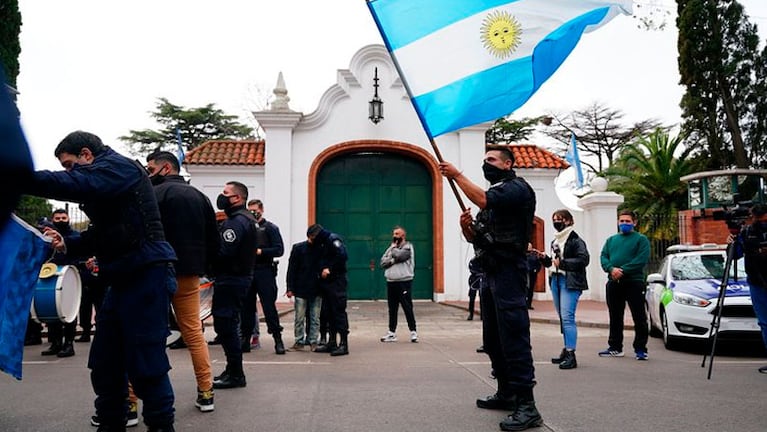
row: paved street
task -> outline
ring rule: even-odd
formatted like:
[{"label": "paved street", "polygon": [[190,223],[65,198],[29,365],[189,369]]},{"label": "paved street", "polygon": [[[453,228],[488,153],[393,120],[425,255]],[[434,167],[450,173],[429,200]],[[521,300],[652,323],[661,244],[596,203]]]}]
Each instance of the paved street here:
[{"label": "paved street", "polygon": [[[496,383],[490,378],[487,357],[474,351],[481,339],[481,321],[467,321],[464,309],[427,302],[415,303],[420,343],[408,342],[405,321],[400,312],[399,343],[383,344],[377,339],[386,332],[386,302],[354,302],[349,304],[351,356],[335,357],[307,352],[290,352],[282,357],[274,354],[270,338],[265,338],[261,349],[245,355],[248,386],[243,389],[216,391],[216,412],[203,415],[194,408],[195,384],[187,350],[168,351],[174,368],[170,374],[176,393],[177,431],[375,431],[410,432],[433,431],[496,431],[505,413],[476,409],[473,399],[493,393]],[[580,328],[577,370],[562,371],[548,361],[562,349],[558,325],[538,322],[533,324],[533,344],[537,378],[536,399],[546,424],[540,431],[574,432],[625,431],[705,431],[763,432],[767,426],[764,413],[767,376],[758,374],[756,368],[767,363],[762,354],[725,352],[716,356],[712,380],[707,380],[699,352],[667,352],[659,339],[650,339],[650,361],[638,362],[633,357],[601,359],[595,354],[606,346],[607,329],[588,325]],[[76,357],[52,360],[39,354],[46,346],[26,347],[23,381],[16,381],[4,374],[0,378],[0,431],[81,431],[96,430],[88,425],[93,399],[86,362],[89,344],[78,344]],[[215,374],[224,369],[223,352],[218,346],[211,348]],[[292,345],[292,313],[281,318],[286,328],[286,345]],[[207,329],[209,339],[213,338],[212,329]]]}]

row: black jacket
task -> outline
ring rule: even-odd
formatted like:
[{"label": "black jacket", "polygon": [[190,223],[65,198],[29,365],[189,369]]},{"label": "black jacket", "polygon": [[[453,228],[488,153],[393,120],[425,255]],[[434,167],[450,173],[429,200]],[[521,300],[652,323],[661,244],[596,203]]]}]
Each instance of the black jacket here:
[{"label": "black jacket", "polygon": [[289,258],[286,280],[287,286],[287,291],[291,292],[296,296],[302,298],[314,298],[318,293],[318,280],[319,276],[318,257],[318,248],[311,246],[306,240],[293,245]]},{"label": "black jacket", "polygon": [[30,182],[25,185],[25,193],[52,199],[81,203],[91,222],[89,229],[82,232],[79,241],[72,241],[67,245],[68,253],[83,256],[97,256],[101,276],[119,277],[128,274],[151,264],[176,261],[176,256],[171,246],[165,239],[155,195],[146,172],[141,165],[119,154],[107,147],[103,152],[97,155],[91,164],[75,166],[71,171],[37,171]]},{"label": "black jacket", "polygon": [[[578,235],[575,231],[571,232],[566,241],[560,262],[559,269],[566,272],[566,288],[574,290],[588,290],[588,285],[586,274],[586,269],[590,260],[590,256],[585,243]],[[551,257],[547,256],[541,259],[543,266],[548,267],[552,266],[552,261]]]},{"label": "black jacket", "polygon": [[214,211],[209,199],[201,192],[189,184],[179,175],[164,176],[164,181],[154,188],[158,203],[166,239],[171,245],[176,253],[179,261],[175,264],[177,275],[202,275],[207,273],[219,250],[219,234]]},{"label": "black jacket", "polygon": [[214,266],[217,283],[233,281],[240,282],[245,281],[249,284],[252,279],[255,262],[256,228],[256,220],[242,205],[225,211],[227,215],[227,219],[223,221],[219,229],[220,233],[220,248]]}]

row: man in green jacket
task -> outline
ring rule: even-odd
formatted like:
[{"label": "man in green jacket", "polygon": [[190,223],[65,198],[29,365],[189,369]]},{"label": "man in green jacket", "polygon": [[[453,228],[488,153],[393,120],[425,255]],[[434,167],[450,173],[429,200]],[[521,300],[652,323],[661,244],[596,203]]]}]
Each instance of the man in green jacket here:
[{"label": "man in green jacket", "polygon": [[609,327],[608,348],[598,353],[600,357],[623,357],[623,340],[624,312],[627,302],[631,312],[635,330],[633,346],[637,360],[648,360],[647,350],[648,330],[644,296],[646,287],[644,270],[649,260],[650,244],[645,236],[635,231],[637,220],[635,213],[629,210],[622,210],[618,217],[618,225],[619,233],[608,238],[602,249],[600,259],[602,269],[609,275],[606,287],[606,298],[609,314]]}]

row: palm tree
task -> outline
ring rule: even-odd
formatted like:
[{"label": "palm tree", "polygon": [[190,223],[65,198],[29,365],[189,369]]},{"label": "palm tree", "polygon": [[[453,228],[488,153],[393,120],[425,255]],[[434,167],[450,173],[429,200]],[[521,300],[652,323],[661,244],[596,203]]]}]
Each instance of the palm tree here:
[{"label": "palm tree", "polygon": [[683,141],[683,137],[678,136],[671,138],[668,132],[662,129],[656,129],[648,135],[640,137],[635,141],[625,147],[616,163],[605,171],[610,180],[611,190],[624,195],[625,199],[624,206],[635,210],[643,220],[642,232],[652,239],[670,241],[676,239],[678,234],[678,223],[677,212],[687,207],[687,186],[679,178],[695,171],[696,167],[690,156],[692,148],[685,149],[675,156]]}]

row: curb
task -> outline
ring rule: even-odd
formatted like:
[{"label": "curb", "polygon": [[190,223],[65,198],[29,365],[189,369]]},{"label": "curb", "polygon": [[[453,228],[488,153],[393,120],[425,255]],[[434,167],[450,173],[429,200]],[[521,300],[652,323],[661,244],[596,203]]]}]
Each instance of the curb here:
[{"label": "curb", "polygon": [[[576,320],[576,325],[580,327],[597,328],[609,329],[609,324],[600,322]],[[530,322],[559,325],[560,321],[557,319],[537,317],[530,316]],[[458,309],[468,311],[468,308],[456,304],[444,302],[437,302],[441,305]],[[624,330],[634,330],[634,325],[632,324],[624,324]],[[474,311],[476,315],[478,312]]]}]

